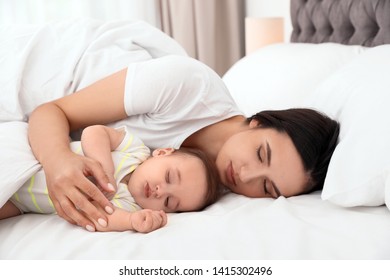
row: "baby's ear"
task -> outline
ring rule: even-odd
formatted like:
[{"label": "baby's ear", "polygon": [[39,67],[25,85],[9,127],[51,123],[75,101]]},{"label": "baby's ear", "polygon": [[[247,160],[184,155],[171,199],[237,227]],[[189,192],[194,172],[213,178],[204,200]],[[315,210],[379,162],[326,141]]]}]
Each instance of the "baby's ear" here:
[{"label": "baby's ear", "polygon": [[174,148],[157,148],[159,149],[155,149],[152,153],[152,156],[163,156],[172,154],[175,150]]}]

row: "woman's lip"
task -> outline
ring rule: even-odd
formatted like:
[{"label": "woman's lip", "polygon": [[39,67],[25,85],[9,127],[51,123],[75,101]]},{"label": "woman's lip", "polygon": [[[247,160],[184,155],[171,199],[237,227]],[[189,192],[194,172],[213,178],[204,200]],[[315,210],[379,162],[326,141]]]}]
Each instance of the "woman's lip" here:
[{"label": "woman's lip", "polygon": [[236,182],[234,176],[234,171],[231,161],[227,168],[226,173],[228,182],[234,186],[236,186]]}]

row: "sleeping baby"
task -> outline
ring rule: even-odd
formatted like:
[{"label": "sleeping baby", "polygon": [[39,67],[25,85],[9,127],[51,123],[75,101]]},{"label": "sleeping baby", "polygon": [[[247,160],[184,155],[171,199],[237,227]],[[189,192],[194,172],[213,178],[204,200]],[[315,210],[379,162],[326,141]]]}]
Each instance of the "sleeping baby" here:
[{"label": "sleeping baby", "polygon": [[[85,227],[89,231],[125,231],[130,230],[145,233],[161,228],[167,223],[167,213],[177,212],[198,211],[215,202],[220,196],[222,192],[218,179],[218,175],[213,162],[201,150],[184,148],[177,149],[169,148],[159,148],[150,153],[150,149],[137,137],[130,132],[127,127],[113,128],[100,125],[96,125],[85,128],[79,141],[70,142],[73,153],[84,155],[95,160],[101,164],[108,177],[115,181],[117,188],[110,184],[111,193],[106,193],[114,206],[115,210],[112,214],[107,215],[107,222],[101,218],[97,221],[92,220],[95,226],[89,225]],[[0,220],[29,212],[47,214],[56,212],[48,193],[44,171],[41,169],[18,190],[0,210]],[[97,203],[91,202],[98,207]]]}]

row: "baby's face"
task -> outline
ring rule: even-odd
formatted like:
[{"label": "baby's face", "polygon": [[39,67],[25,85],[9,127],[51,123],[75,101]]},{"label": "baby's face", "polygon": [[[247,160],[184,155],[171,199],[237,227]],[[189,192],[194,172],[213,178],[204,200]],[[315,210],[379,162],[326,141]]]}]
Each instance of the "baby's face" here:
[{"label": "baby's face", "polygon": [[190,155],[179,153],[167,154],[155,155],[148,159],[135,169],[131,176],[128,184],[128,188],[137,204],[143,208],[155,210],[163,210],[166,212],[177,212],[196,211],[203,207],[207,190],[207,184],[205,167],[200,159]]}]

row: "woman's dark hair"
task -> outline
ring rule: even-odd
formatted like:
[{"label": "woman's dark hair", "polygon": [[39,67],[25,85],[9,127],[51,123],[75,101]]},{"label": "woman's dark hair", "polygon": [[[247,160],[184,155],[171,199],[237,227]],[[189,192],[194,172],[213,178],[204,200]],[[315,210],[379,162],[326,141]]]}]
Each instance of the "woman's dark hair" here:
[{"label": "woman's dark hair", "polygon": [[248,118],[247,121],[258,120],[260,128],[273,128],[280,132],[284,132],[288,134],[302,159],[305,170],[309,177],[304,193],[322,189],[331,157],[337,145],[340,127],[339,123],[325,115],[313,109],[301,108],[292,108],[294,109],[262,111]]}]

